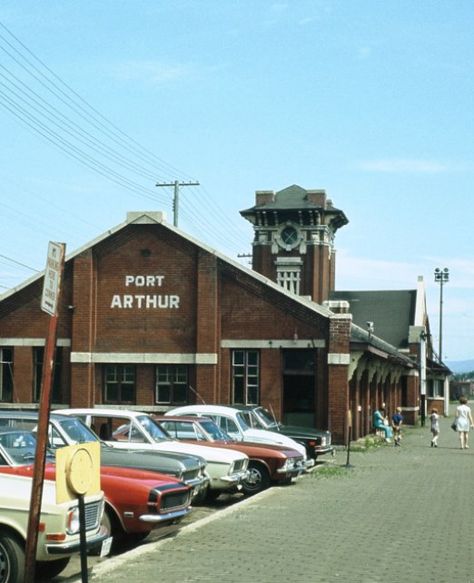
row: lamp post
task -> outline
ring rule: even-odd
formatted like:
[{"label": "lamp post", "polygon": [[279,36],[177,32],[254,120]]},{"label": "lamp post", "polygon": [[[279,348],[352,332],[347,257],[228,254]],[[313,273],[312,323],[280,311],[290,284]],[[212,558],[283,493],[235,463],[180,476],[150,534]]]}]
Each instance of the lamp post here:
[{"label": "lamp post", "polygon": [[440,298],[439,321],[439,360],[442,364],[442,326],[443,304],[443,285],[449,281],[449,272],[448,268],[436,268],[434,272],[435,283],[436,282],[440,284]]}]

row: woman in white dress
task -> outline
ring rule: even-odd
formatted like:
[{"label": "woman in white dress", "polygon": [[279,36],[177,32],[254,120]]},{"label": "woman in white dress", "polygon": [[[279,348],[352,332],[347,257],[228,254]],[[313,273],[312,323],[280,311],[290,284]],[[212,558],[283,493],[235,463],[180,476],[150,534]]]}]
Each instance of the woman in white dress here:
[{"label": "woman in white dress", "polygon": [[470,427],[474,426],[470,407],[467,404],[467,398],[463,396],[459,400],[460,404],[456,409],[455,422],[457,431],[459,434],[460,445],[461,449],[469,448],[468,441],[469,437],[469,433]]}]

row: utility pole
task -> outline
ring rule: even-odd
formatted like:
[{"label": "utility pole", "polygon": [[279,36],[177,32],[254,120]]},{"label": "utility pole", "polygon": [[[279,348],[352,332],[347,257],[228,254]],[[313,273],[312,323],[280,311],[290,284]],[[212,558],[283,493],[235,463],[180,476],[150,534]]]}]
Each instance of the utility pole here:
[{"label": "utility pole", "polygon": [[160,182],[155,185],[161,187],[167,187],[174,186],[173,205],[173,224],[176,228],[178,225],[179,203],[179,188],[182,186],[199,186],[200,183],[197,181],[191,182],[181,182],[177,180],[171,182]]}]

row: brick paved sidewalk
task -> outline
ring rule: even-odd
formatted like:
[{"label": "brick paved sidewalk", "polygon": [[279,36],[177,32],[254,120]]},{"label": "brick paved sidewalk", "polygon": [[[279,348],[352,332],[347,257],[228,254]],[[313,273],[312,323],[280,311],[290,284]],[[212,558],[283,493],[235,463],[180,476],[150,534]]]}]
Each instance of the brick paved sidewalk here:
[{"label": "brick paved sidewalk", "polygon": [[208,582],[239,583],[284,581],[300,583],[429,583],[474,583],[473,516],[470,503],[474,487],[474,432],[470,450],[460,450],[456,433],[450,429],[450,419],[441,419],[441,432],[438,448],[430,448],[430,427],[405,429],[402,446],[384,445],[366,452],[353,452],[350,459],[353,469],[345,469],[346,453],[339,452],[334,464],[303,478],[292,486],[272,489],[186,529],[174,538],[140,547],[126,555],[105,561],[94,568],[90,581],[158,581],[166,583]]}]

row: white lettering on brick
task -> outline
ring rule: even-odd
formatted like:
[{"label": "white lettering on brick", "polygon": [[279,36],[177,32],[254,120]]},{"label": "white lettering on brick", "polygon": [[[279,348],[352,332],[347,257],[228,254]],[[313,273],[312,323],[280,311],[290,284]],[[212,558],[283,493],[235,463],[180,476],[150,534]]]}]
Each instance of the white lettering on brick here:
[{"label": "white lettering on brick", "polygon": [[128,287],[133,285],[137,287],[160,287],[163,285],[164,275],[125,275],[125,286]]},{"label": "white lettering on brick", "polygon": [[134,308],[141,309],[179,309],[180,305],[180,295],[166,295],[156,294],[144,295],[140,294],[134,295],[129,294],[121,295],[116,294],[112,297],[111,306],[112,309],[130,309]]}]

